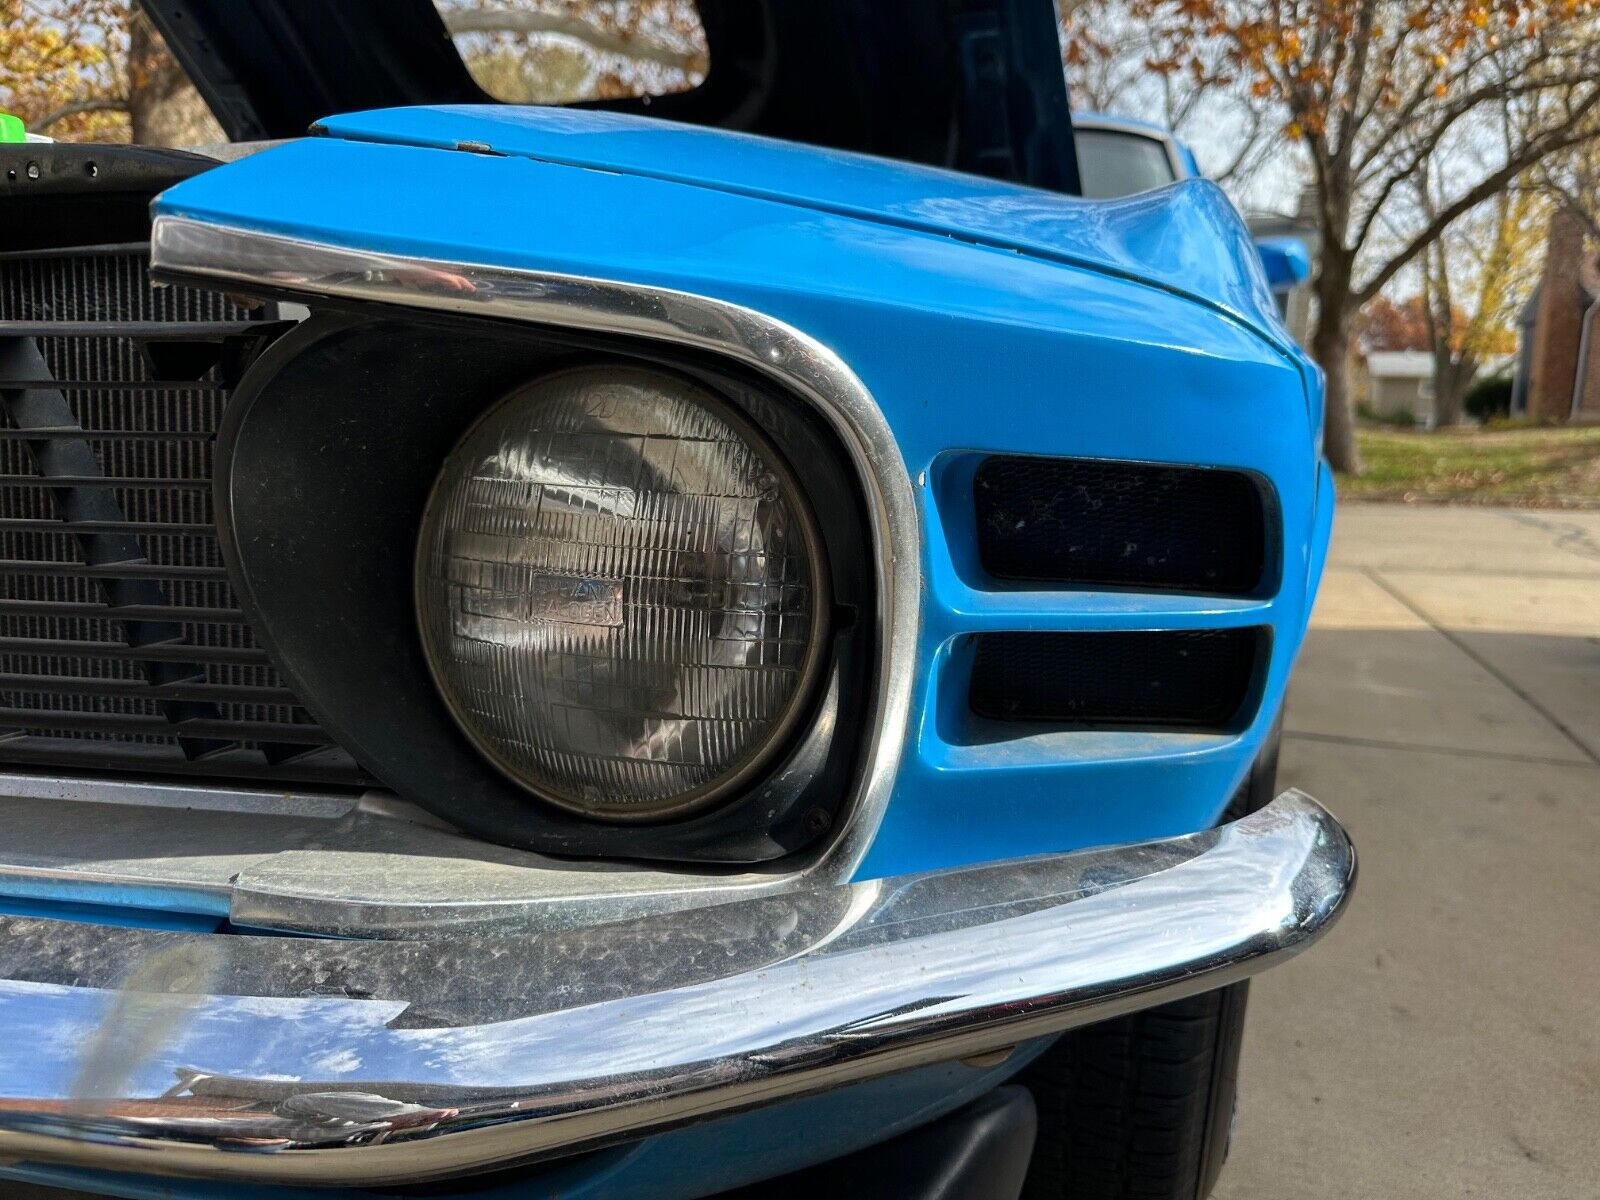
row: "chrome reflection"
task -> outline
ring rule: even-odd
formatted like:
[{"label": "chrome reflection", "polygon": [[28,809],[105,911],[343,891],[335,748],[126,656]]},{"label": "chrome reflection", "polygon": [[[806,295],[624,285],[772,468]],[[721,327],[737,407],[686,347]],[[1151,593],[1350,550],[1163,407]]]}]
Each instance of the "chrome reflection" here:
[{"label": "chrome reflection", "polygon": [[[1338,823],[1311,798],[1289,791],[1256,815],[1185,838],[849,885],[822,886],[549,936],[362,943],[175,934],[12,918],[0,921],[0,1154],[34,1160],[267,1182],[385,1185],[604,1145],[645,1132],[938,1061],[964,1058],[1232,982],[1270,966],[1315,942],[1341,911],[1355,879],[1354,851]],[[79,1095],[84,1047],[141,1033],[123,1028],[123,979],[138,979],[141,1013],[170,1004],[182,1019],[161,1026],[163,1045],[121,1058],[114,1095]],[[199,940],[222,947],[202,996],[184,972],[139,972],[142,964]]]}]

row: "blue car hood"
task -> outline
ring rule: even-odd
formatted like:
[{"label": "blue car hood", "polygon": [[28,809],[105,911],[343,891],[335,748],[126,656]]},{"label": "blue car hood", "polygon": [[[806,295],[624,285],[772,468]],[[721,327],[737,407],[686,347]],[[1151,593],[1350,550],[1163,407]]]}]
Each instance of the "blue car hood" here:
[{"label": "blue car hood", "polygon": [[736,133],[622,114],[577,109],[466,106],[375,110],[324,120],[317,130],[340,139],[476,151],[666,180],[909,228],[1129,278],[1177,293],[1224,311],[1280,347],[1290,345],[1259,263],[1254,243],[1228,198],[1210,181],[1195,178],[1125,199],[1091,201],[954,172]]}]

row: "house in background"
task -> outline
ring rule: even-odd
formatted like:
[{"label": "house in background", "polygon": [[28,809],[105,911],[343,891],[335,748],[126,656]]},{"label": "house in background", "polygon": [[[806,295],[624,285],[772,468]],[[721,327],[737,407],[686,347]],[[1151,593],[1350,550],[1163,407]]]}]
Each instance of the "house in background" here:
[{"label": "house in background", "polygon": [[1370,351],[1356,363],[1356,377],[1352,382],[1355,395],[1377,416],[1395,418],[1409,414],[1419,426],[1430,427],[1434,424],[1434,365],[1432,355],[1425,350]]},{"label": "house in background", "polygon": [[1539,286],[1519,318],[1519,349],[1511,411],[1542,421],[1557,423],[1600,423],[1600,330],[1600,264],[1588,247],[1588,227],[1582,216],[1562,208],[1551,219],[1545,263]]}]

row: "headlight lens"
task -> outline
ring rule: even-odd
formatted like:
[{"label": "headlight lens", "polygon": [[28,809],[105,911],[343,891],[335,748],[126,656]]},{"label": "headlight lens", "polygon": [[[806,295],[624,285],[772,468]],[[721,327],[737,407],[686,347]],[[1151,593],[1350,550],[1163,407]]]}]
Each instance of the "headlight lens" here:
[{"label": "headlight lens", "polygon": [[753,426],[706,387],[669,374],[620,365],[569,368],[514,391],[478,421],[449,455],[427,506],[420,531],[417,578],[419,616],[424,648],[445,702],[468,738],[506,775],[552,803],[592,817],[657,820],[713,806],[767,764],[803,710],[821,659],[827,591],[819,537],[791,472]]}]

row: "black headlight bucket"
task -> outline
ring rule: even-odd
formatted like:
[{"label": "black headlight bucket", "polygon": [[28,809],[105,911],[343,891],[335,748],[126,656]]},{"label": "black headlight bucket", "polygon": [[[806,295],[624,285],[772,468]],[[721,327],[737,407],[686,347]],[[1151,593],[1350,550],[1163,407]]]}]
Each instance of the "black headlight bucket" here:
[{"label": "black headlight bucket", "polygon": [[[401,795],[477,836],[543,853],[706,863],[756,863],[780,858],[828,835],[858,770],[863,719],[871,696],[873,576],[860,493],[829,430],[805,407],[721,360],[658,345],[362,307],[359,311],[318,313],[274,345],[244,379],[219,435],[215,509],[224,557],[260,639],[321,724],[373,774]],[[595,822],[538,801],[495,769],[459,730],[434,684],[417,631],[412,587],[417,534],[426,502],[445,456],[483,411],[521,382],[568,363],[601,356],[678,371],[712,389],[756,425],[801,473],[827,558],[829,631],[821,680],[807,712],[767,773],[721,807],[676,821],[632,826]]]}]

